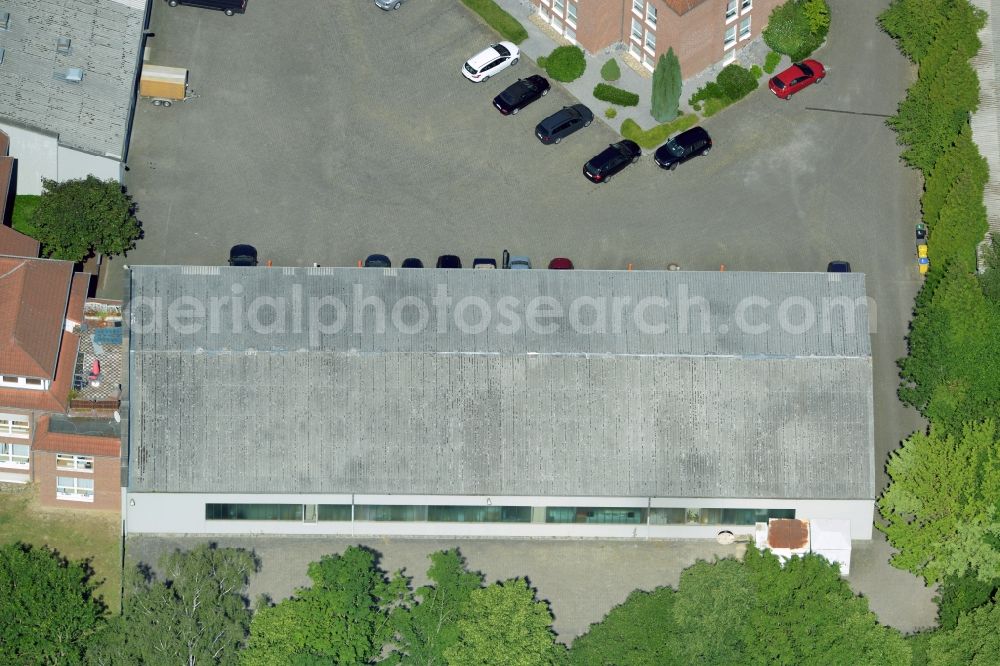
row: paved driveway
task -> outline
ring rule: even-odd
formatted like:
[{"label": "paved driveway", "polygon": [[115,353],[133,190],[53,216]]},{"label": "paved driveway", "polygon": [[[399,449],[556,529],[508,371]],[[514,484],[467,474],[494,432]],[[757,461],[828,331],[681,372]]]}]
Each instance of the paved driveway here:
[{"label": "paved driveway", "polygon": [[[593,186],[580,175],[581,164],[617,137],[599,122],[557,146],[543,147],[531,134],[536,121],[572,100],[560,87],[514,117],[501,117],[490,105],[491,98],[517,77],[538,71],[528,60],[484,85],[467,82],[458,71],[466,58],[496,38],[467,11],[450,0],[422,0],[386,14],[364,1],[251,0],[247,15],[229,18],[217,12],[153,3],[152,63],[187,67],[200,98],[164,110],[142,102],[137,112],[126,184],[139,203],[146,235],[128,263],[221,264],[231,244],[249,242],[276,265],[350,265],[371,252],[433,261],[438,254],[498,257],[505,247],[542,265],[554,256],[570,256],[579,268],[662,268],[671,262],[696,270],[822,271],[830,259],[847,259],[868,277],[868,288],[878,307],[875,359],[877,462],[920,422],[896,401],[896,359],[905,353],[903,338],[918,280],[912,261],[912,224],[919,218],[917,174],[900,165],[894,137],[879,114],[892,114],[913,74],[874,21],[884,2],[833,1],[832,42],[817,54],[830,69],[827,81],[784,103],[763,90],[704,123],[716,142],[712,154],[666,174],[645,157],[607,185]],[[933,616],[928,591],[911,603],[915,625]],[[120,296],[120,273],[110,270],[100,289],[109,296]]]}]

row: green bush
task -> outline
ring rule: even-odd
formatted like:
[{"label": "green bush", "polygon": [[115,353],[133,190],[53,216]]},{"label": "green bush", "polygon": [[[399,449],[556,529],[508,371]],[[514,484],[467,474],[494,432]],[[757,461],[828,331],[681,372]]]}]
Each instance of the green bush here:
[{"label": "green bush", "polygon": [[768,74],[773,74],[780,62],[783,55],[775,51],[769,51],[765,59],[763,70]]},{"label": "green bush", "polygon": [[595,86],[593,93],[594,97],[600,100],[623,106],[634,106],[638,105],[639,99],[639,95],[604,83],[600,83]]},{"label": "green bush", "polygon": [[633,119],[625,119],[621,126],[620,132],[623,137],[634,141],[643,148],[654,148],[664,143],[667,138],[675,134],[690,128],[697,124],[698,118],[695,114],[685,114],[668,123],[660,124],[645,132]]},{"label": "green bush", "polygon": [[621,70],[616,60],[612,58],[603,65],[600,71],[603,81],[613,82],[618,80],[621,76]]},{"label": "green bush", "polygon": [[[772,50],[790,56],[792,60],[800,60],[807,57],[823,43],[829,28],[829,11],[825,0],[791,0],[775,8],[770,15],[767,26],[763,32],[764,41]],[[825,22],[816,19],[821,14],[820,3],[827,13]]]},{"label": "green bush", "polygon": [[723,98],[725,94],[719,84],[714,81],[710,81],[698,89],[689,99],[689,104],[693,106],[699,102],[706,101],[715,98]]},{"label": "green bush", "polygon": [[983,581],[978,579],[977,574],[973,571],[962,576],[948,576],[943,580],[938,589],[938,596],[934,598],[938,605],[938,626],[944,629],[953,629],[958,623],[959,616],[989,602],[1000,587],[1000,581]]},{"label": "green bush", "polygon": [[571,82],[581,77],[586,69],[586,60],[582,49],[576,46],[559,46],[551,52],[545,61],[545,68],[550,77],[560,82]]},{"label": "green bush", "polygon": [[735,63],[725,66],[719,74],[717,78],[717,82],[723,93],[725,98],[734,101],[741,99],[758,87],[758,80],[752,75],[750,71]]},{"label": "green bush", "polygon": [[538,68],[545,69],[548,58],[547,56],[539,56],[536,61]]},{"label": "green bush", "polygon": [[984,255],[985,271],[979,278],[981,286],[985,295],[996,304],[1000,306],[1000,236],[994,236],[985,250]]},{"label": "green bush", "polygon": [[617,115],[617,110],[612,107],[608,107],[604,114],[606,118],[611,119],[615,118]]},{"label": "green bush", "polygon": [[462,0],[463,4],[479,15],[489,25],[505,39],[517,44],[521,43],[528,38],[528,34],[524,27],[511,15],[502,9],[492,0]]},{"label": "green bush", "polygon": [[710,117],[731,104],[732,103],[729,99],[711,98],[705,101],[703,114],[706,118]]},{"label": "green bush", "polygon": [[762,68],[758,65],[754,63],[749,70],[751,74],[755,79],[759,79],[762,76],[763,72]]}]

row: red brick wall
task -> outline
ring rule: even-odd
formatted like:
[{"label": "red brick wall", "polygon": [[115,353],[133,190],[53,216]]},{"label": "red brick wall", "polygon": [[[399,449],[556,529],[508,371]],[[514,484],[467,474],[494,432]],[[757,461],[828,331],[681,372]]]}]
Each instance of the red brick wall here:
[{"label": "red brick wall", "polygon": [[[725,19],[727,0],[708,0],[679,16],[662,0],[647,0],[657,7],[656,50],[657,57],[672,47],[680,60],[683,78],[688,78],[721,61],[726,55],[722,44],[728,25]],[[588,52],[597,53],[617,42],[629,43],[632,17],[632,0],[578,0],[577,42]],[[751,38],[737,42],[735,49],[739,49],[760,35],[773,8],[781,4],[782,0],[754,0],[749,14],[751,18]],[[739,14],[733,23],[737,26],[746,14]],[[541,0],[532,0],[534,5],[545,8]],[[553,0],[548,0],[549,8]]]},{"label": "red brick wall", "polygon": [[[121,472],[119,458],[95,457],[93,472],[84,472],[56,469],[56,453],[45,451],[35,451],[32,458],[34,479],[38,483],[39,493],[39,501],[43,506],[77,509],[87,509],[119,511],[121,502],[120,487]],[[56,499],[56,476],[94,478],[94,502],[87,502]]]}]

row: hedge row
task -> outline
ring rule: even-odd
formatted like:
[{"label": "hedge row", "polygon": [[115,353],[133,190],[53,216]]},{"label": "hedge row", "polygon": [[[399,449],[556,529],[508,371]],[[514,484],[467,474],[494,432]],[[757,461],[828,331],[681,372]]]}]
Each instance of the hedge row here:
[{"label": "hedge row", "polygon": [[639,102],[639,95],[604,83],[599,83],[594,87],[593,94],[597,99],[622,106],[636,106]]}]

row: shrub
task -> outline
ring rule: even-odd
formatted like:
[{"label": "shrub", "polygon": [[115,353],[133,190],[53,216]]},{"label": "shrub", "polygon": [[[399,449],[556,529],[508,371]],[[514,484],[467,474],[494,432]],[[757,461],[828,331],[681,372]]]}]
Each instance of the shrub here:
[{"label": "shrub", "polygon": [[539,68],[544,69],[546,68],[546,65],[548,58],[547,56],[539,56],[536,62]]},{"label": "shrub", "polygon": [[680,64],[671,46],[666,54],[659,57],[652,79],[652,95],[651,114],[658,122],[667,122],[676,118],[679,113],[679,102],[682,89],[682,82]]},{"label": "shrub", "polygon": [[662,144],[668,137],[685,130],[697,124],[698,118],[695,114],[685,114],[668,123],[660,124],[645,132],[633,119],[625,119],[621,126],[620,132],[623,137],[634,141],[643,148],[654,148]]},{"label": "shrub", "polygon": [[985,249],[984,258],[985,272],[979,276],[980,284],[986,296],[995,303],[1000,304],[1000,235],[994,235]]},{"label": "shrub", "polygon": [[[829,26],[829,10],[826,5],[826,0],[790,0],[772,11],[763,34],[764,41],[772,50],[790,56],[792,60],[801,60],[809,55],[824,42]],[[826,11],[826,22],[821,21],[816,18],[821,13],[815,4],[819,2]],[[810,5],[809,14],[805,8],[806,4]],[[813,30],[813,25],[817,25],[817,30]]]},{"label": "shrub", "polygon": [[617,115],[616,109],[612,107],[608,107],[604,114],[606,118],[611,119],[615,118]]},{"label": "shrub", "polygon": [[727,99],[711,98],[705,101],[703,114],[706,118],[710,117],[719,111],[731,104],[731,101]]},{"label": "shrub", "polygon": [[758,84],[757,80],[750,71],[734,63],[725,67],[719,74],[717,78],[718,85],[722,90],[724,97],[732,101],[738,100],[744,97],[755,89]]},{"label": "shrub", "polygon": [[762,76],[763,72],[760,66],[754,63],[749,70],[751,74],[755,79],[759,79]]},{"label": "shrub", "polygon": [[612,58],[603,65],[600,71],[603,80],[610,82],[617,81],[621,75],[621,70],[616,60]]},{"label": "shrub", "polygon": [[597,99],[622,106],[636,106],[639,101],[639,95],[604,83],[599,83],[594,87],[593,94]]},{"label": "shrub", "polygon": [[692,106],[700,102],[715,98],[717,99],[726,96],[719,84],[714,81],[710,81],[700,88],[690,97],[689,102]]},{"label": "shrub", "polygon": [[763,70],[768,74],[773,74],[780,62],[782,55],[775,51],[770,51],[766,56]]},{"label": "shrub", "polygon": [[462,0],[463,4],[476,13],[489,25],[505,39],[517,44],[521,43],[528,38],[528,34],[524,27],[511,15],[498,6],[493,0]]},{"label": "shrub", "polygon": [[804,0],[802,4],[802,10],[812,34],[827,34],[830,23],[830,9],[825,0]]},{"label": "shrub", "polygon": [[586,62],[583,50],[576,46],[559,46],[551,52],[545,62],[545,68],[550,77],[560,82],[571,82],[581,77],[586,69]]}]

